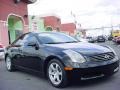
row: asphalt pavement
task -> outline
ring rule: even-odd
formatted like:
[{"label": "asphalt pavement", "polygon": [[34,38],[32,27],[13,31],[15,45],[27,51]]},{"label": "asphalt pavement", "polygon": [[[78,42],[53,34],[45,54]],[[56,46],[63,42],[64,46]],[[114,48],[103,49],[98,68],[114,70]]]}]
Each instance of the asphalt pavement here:
[{"label": "asphalt pavement", "polygon": [[[22,71],[8,72],[6,69],[5,64],[3,60],[1,60],[0,63],[0,90],[60,90],[56,88],[55,88],[48,82],[46,78],[45,78],[41,75],[24,71]],[[120,90],[120,72],[117,73],[113,75],[114,76],[108,78],[98,79],[83,81],[75,81],[71,82],[71,83],[68,87],[61,89],[64,90]],[[115,50],[119,57],[120,53],[120,45],[117,45],[111,42],[108,42],[104,43],[99,43],[97,44],[104,45],[108,45],[110,46]]]}]

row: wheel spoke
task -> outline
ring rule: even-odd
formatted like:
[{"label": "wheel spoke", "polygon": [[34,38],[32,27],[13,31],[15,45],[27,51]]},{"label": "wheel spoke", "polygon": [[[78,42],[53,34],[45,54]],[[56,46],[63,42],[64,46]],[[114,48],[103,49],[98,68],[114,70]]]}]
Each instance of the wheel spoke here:
[{"label": "wheel spoke", "polygon": [[57,73],[59,74],[57,75],[61,75],[62,77],[62,71]]},{"label": "wheel spoke", "polygon": [[62,72],[60,67],[58,65],[57,70],[58,75],[62,75]]},{"label": "wheel spoke", "polygon": [[61,82],[61,80],[59,76],[60,75],[56,75],[56,78],[57,82]]},{"label": "wheel spoke", "polygon": [[50,67],[53,71],[57,69],[53,66],[55,65],[51,65]]},{"label": "wheel spoke", "polygon": [[59,66],[60,65],[56,64],[56,70],[58,70]]},{"label": "wheel spoke", "polygon": [[8,71],[11,67],[11,61],[9,57],[8,56],[6,60],[6,64]]},{"label": "wheel spoke", "polygon": [[54,73],[51,69],[49,72],[50,75],[54,75]]}]

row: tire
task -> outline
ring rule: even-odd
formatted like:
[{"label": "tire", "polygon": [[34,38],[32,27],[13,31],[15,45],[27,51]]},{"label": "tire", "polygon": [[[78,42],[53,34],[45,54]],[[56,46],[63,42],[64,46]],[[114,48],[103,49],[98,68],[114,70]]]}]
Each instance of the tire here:
[{"label": "tire", "polygon": [[68,80],[67,73],[65,72],[63,64],[58,60],[56,59],[51,60],[48,64],[47,69],[47,76],[49,81],[53,86],[58,88],[62,88],[66,86],[67,86],[68,82]]},{"label": "tire", "polygon": [[6,56],[5,61],[7,70],[11,72],[16,70],[14,64],[13,66],[12,61],[10,57],[8,56]]}]

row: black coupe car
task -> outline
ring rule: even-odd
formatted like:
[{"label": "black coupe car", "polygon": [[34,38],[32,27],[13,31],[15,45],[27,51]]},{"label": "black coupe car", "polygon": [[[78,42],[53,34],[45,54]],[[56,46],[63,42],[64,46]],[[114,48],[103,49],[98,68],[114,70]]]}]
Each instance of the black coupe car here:
[{"label": "black coupe car", "polygon": [[96,45],[94,44],[89,43],[79,42],[75,39],[69,36],[62,33],[54,32],[43,32],[39,33],[31,32],[25,34],[21,36],[16,40],[9,46],[6,48],[5,53],[5,58],[6,66],[8,71],[13,71],[19,68],[23,69],[27,69],[33,71],[41,72],[45,75],[46,75],[51,84],[56,87],[65,87],[68,83],[69,79],[72,78],[77,77],[82,79],[80,80],[89,79],[98,78],[110,75],[118,71],[119,67],[119,61],[117,56],[113,49],[109,47]]}]

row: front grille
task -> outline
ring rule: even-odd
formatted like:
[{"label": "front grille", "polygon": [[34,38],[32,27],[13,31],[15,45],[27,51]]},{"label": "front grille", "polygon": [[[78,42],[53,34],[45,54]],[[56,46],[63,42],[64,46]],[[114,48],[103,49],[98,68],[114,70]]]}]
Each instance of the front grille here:
[{"label": "front grille", "polygon": [[94,56],[90,56],[90,60],[97,61],[105,61],[103,60],[107,61],[105,60],[111,60],[115,58],[115,56],[113,52],[109,52],[107,53],[99,54]]}]

